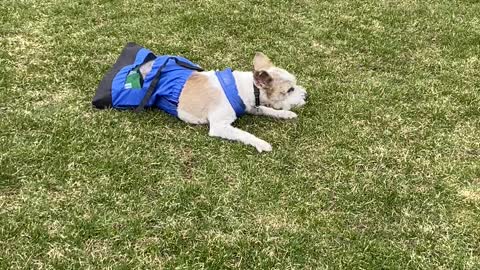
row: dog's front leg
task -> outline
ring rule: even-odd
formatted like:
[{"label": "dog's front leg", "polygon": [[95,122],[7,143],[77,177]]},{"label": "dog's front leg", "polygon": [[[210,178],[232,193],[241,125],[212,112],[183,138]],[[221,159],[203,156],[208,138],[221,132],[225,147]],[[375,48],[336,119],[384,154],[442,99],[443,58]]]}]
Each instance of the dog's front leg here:
[{"label": "dog's front leg", "polygon": [[253,108],[248,112],[255,115],[262,115],[280,119],[292,119],[297,117],[297,114],[293,112],[285,110],[278,110],[268,107],[264,106],[260,106],[256,108]]},{"label": "dog's front leg", "polygon": [[254,146],[258,152],[267,151],[271,151],[272,149],[271,145],[265,141],[249,133],[234,127],[227,123],[210,123],[210,127],[209,134],[210,136],[219,137],[226,139],[232,140],[239,141],[245,144]]}]

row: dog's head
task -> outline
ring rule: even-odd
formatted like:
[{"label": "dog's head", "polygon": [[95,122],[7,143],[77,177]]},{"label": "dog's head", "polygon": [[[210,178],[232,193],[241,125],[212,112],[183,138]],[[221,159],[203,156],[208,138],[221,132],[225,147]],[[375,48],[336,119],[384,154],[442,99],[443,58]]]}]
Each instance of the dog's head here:
[{"label": "dog's head", "polygon": [[269,58],[262,53],[256,53],[253,61],[254,67],[254,84],[265,93],[266,98],[262,99],[261,103],[267,106],[270,106],[276,109],[290,110],[291,108],[303,106],[306,103],[307,93],[305,89],[297,84],[295,76],[283,69],[274,66]]}]

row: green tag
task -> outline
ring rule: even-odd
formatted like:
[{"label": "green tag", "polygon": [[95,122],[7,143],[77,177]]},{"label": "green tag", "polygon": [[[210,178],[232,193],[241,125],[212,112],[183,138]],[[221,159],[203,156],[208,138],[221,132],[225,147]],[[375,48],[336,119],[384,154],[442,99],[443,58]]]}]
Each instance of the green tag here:
[{"label": "green tag", "polygon": [[137,67],[136,69],[132,70],[127,76],[126,82],[124,87],[126,88],[124,89],[140,89],[142,88],[141,83],[141,75]]}]

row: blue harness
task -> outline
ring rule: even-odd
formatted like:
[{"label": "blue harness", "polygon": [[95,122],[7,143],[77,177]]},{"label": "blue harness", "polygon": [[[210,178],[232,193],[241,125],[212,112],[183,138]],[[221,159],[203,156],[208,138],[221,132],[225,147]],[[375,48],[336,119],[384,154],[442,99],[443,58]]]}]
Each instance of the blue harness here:
[{"label": "blue harness", "polygon": [[245,114],[246,109],[245,105],[239,95],[238,91],[232,71],[230,68],[224,69],[226,70],[216,72],[216,75],[221,85],[228,100],[235,112],[237,117],[239,117]]}]

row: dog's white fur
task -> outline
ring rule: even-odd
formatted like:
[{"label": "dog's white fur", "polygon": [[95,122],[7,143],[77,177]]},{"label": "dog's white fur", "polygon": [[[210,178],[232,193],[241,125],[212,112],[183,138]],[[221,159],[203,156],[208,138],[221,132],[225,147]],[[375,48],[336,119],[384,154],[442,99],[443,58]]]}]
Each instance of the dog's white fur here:
[{"label": "dog's white fur", "polygon": [[[185,85],[179,100],[178,117],[185,122],[195,124],[209,124],[209,135],[222,138],[241,142],[255,147],[259,152],[272,150],[272,146],[267,142],[249,133],[234,127],[230,125],[237,119],[235,112],[231,106],[213,70],[206,72],[196,72]],[[294,76],[281,68],[275,67],[263,53],[256,53],[254,60],[254,72],[233,72],[239,94],[246,107],[246,112],[255,115],[263,115],[281,119],[291,119],[298,116],[289,109],[305,105],[306,92],[303,87],[296,85],[296,80]],[[255,101],[253,84],[260,88],[260,96],[261,106],[255,108]],[[197,103],[201,100],[202,104]]]}]

